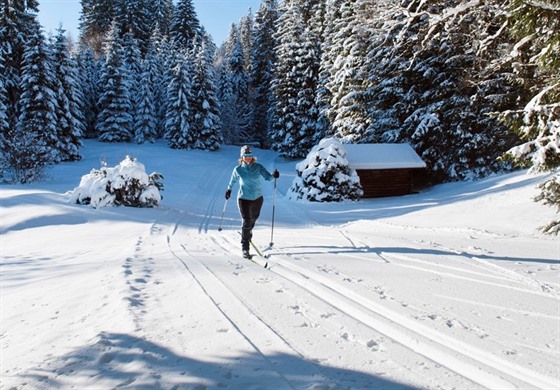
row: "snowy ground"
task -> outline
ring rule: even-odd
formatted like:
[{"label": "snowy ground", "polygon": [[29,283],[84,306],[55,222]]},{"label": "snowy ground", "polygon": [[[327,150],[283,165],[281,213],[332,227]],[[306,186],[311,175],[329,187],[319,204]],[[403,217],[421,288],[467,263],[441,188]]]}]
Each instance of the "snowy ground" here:
[{"label": "snowy ground", "polygon": [[[268,168],[281,170],[276,197],[274,236],[268,270],[240,257],[238,214],[234,200],[228,202],[221,233],[217,230],[224,205],[223,193],[238,155],[238,147],[225,147],[218,152],[172,150],[161,144],[142,146],[86,143],[83,162],[54,166],[46,183],[29,186],[1,186],[1,269],[0,389],[74,389],[383,389],[556,389],[560,388],[560,260],[559,238],[543,236],[536,229],[555,217],[554,209],[532,202],[536,184],[544,179],[520,172],[475,182],[441,185],[416,195],[334,204],[299,204],[284,198],[295,174],[295,162],[286,162],[270,151],[258,151],[259,160]],[[127,153],[138,158],[148,169],[165,175],[162,206],[154,209],[116,208],[97,209],[69,203],[65,193],[78,185],[81,177],[105,159],[110,167],[118,164]],[[264,250],[271,240],[273,186],[265,182],[265,204],[253,239]]]}]

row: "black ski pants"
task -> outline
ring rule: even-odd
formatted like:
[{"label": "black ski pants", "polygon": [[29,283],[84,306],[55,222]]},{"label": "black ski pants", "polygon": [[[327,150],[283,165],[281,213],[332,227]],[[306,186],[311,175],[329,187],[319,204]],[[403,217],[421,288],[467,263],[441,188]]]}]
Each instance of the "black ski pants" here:
[{"label": "black ski pants", "polygon": [[252,231],[259,216],[264,200],[262,196],[254,200],[238,199],[238,205],[242,221],[241,242],[243,250],[249,250],[250,241],[252,238]]}]

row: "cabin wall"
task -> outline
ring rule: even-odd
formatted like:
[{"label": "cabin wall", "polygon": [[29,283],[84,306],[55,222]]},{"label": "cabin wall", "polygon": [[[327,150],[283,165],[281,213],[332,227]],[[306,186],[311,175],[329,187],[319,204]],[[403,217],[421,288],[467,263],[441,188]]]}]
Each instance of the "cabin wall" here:
[{"label": "cabin wall", "polygon": [[363,198],[383,197],[392,196],[396,196],[408,194],[415,192],[416,184],[415,177],[420,176],[424,169],[412,168],[402,168],[398,169],[364,169],[356,170],[360,180],[364,193]]}]

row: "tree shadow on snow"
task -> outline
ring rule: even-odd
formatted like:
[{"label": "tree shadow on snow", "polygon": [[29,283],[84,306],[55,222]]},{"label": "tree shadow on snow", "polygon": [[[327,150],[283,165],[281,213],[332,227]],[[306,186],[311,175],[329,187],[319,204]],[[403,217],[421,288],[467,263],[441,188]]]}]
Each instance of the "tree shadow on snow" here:
[{"label": "tree shadow on snow", "polygon": [[409,256],[420,255],[427,255],[449,257],[461,257],[479,260],[508,261],[513,262],[536,263],[540,263],[552,265],[560,265],[560,261],[553,259],[519,257],[497,256],[485,254],[475,254],[462,251],[462,252],[433,249],[425,249],[402,247],[370,247],[366,246],[360,247],[350,246],[346,247],[336,246],[325,246],[317,245],[315,246],[304,246],[282,247],[282,252],[291,255],[317,255],[332,254],[336,255],[341,254],[360,254],[369,253],[374,254],[384,261],[390,261],[386,257],[392,254],[411,255]]},{"label": "tree shadow on snow", "polygon": [[129,388],[134,389],[198,389],[302,389],[306,388],[321,389],[413,389],[415,388],[366,373],[333,367],[304,359],[299,356],[280,353],[272,355],[263,355],[257,348],[254,353],[225,358],[216,357],[210,361],[199,360],[188,356],[188,350],[183,354],[153,342],[128,334],[103,332],[93,344],[83,347],[66,355],[44,363],[42,367],[34,369],[22,376],[21,382],[39,388],[64,388],[69,387],[87,389]]}]

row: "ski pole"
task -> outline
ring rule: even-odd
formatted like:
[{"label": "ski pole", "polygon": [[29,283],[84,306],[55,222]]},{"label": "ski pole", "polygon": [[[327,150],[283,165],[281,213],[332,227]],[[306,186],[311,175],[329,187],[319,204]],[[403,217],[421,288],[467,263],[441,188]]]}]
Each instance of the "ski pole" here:
[{"label": "ski pole", "polygon": [[276,192],[277,184],[277,178],[275,178],[274,181],[273,201],[272,208],[272,217],[271,236],[271,240],[269,246],[272,247],[273,245],[273,237],[274,227],[275,207]]},{"label": "ski pole", "polygon": [[223,209],[220,221],[220,224],[218,228],[218,231],[222,231],[222,223],[226,209],[228,200],[228,198],[226,198]]}]

